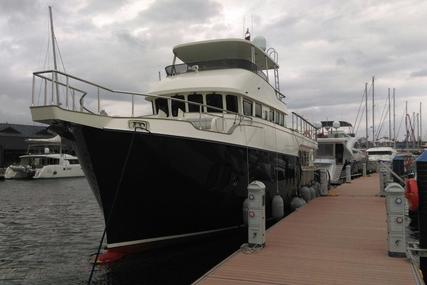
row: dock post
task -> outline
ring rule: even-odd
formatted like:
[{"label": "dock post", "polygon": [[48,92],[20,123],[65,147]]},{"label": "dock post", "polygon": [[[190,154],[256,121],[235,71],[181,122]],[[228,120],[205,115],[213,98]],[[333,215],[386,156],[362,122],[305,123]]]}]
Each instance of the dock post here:
[{"label": "dock post", "polygon": [[323,196],[327,196],[328,194],[328,174],[326,169],[321,169],[319,170],[320,174],[320,195]]},{"label": "dock post", "polygon": [[367,175],[367,165],[365,161],[362,165],[363,168],[362,171],[363,176],[366,177]]},{"label": "dock post", "polygon": [[[419,246],[422,250],[427,248],[427,151],[424,151],[416,160],[417,183],[419,194],[419,206],[418,210],[419,228],[420,235],[419,236]],[[420,269],[424,278],[425,283],[427,280],[427,257],[420,257]]]},{"label": "dock post", "polygon": [[351,183],[351,165],[347,164],[349,165],[346,165],[345,172],[346,170],[346,183]]},{"label": "dock post", "polygon": [[258,181],[253,181],[247,186],[248,192],[248,241],[249,247],[264,247],[265,245],[265,186],[262,182]]},{"label": "dock post", "polygon": [[406,225],[405,220],[405,191],[403,187],[397,183],[389,183],[385,189],[386,199],[387,224],[388,230],[388,255],[392,257],[406,257],[406,238],[405,229]]}]

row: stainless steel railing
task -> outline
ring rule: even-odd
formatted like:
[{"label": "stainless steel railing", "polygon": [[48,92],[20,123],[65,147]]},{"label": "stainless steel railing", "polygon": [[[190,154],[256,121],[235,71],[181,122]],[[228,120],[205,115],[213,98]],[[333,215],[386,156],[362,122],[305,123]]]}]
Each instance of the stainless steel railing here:
[{"label": "stainless steel railing", "polygon": [[[81,112],[85,112],[93,114],[106,115],[105,110],[102,109],[102,92],[106,93],[121,95],[130,96],[130,115],[123,117],[140,117],[144,114],[135,114],[135,98],[165,98],[170,108],[172,101],[198,106],[199,112],[199,129],[202,126],[201,121],[204,116],[219,117],[223,119],[223,125],[226,118],[225,115],[229,115],[228,118],[234,120],[233,125],[239,124],[244,120],[252,121],[252,117],[213,106],[188,100],[159,95],[136,92],[117,90],[112,89],[60,71],[52,70],[33,72],[32,101],[32,106],[39,106],[54,105],[59,106],[64,109],[75,111],[77,109]],[[97,95],[95,100],[96,112],[86,102],[87,96],[94,92]],[[36,81],[40,79],[40,85],[38,99],[36,101]],[[177,119],[172,116],[172,110],[169,108],[169,119]],[[208,109],[217,111],[216,113],[212,112],[207,112]],[[40,95],[43,94],[43,99],[40,103]],[[81,87],[80,85],[86,85],[86,88]],[[78,101],[79,106],[75,106]],[[117,100],[117,97],[112,100]]]},{"label": "stainless steel railing", "polygon": [[316,138],[316,129],[313,124],[312,124],[300,115],[294,112],[292,112],[292,129],[308,138],[315,140]]}]

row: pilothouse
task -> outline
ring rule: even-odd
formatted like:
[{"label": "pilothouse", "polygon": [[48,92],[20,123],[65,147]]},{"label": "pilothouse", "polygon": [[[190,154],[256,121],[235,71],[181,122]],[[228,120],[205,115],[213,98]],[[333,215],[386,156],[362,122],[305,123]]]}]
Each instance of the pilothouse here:
[{"label": "pilothouse", "polygon": [[[234,230],[244,226],[243,211],[249,181],[260,180],[266,185],[266,219],[280,219],[272,214],[272,200],[280,198],[284,201],[285,212],[289,212],[291,198],[297,195],[300,187],[314,180],[313,155],[317,147],[315,128],[301,116],[288,112],[284,96],[279,89],[278,54],[274,49],[266,49],[265,39],[259,37],[251,41],[240,39],[226,39],[202,41],[174,46],[172,64],[166,67],[166,78],[154,83],[149,92],[131,92],[114,90],[57,70],[34,72],[34,84],[41,80],[45,97],[53,99],[36,105],[34,92],[31,110],[34,121],[50,124],[52,129],[73,142],[82,166],[107,221],[107,248],[132,247],[176,240]],[[128,100],[130,108],[126,116],[113,116],[103,100],[104,95],[115,96],[116,100]],[[152,106],[152,113],[142,113],[137,103],[141,99]]]}]

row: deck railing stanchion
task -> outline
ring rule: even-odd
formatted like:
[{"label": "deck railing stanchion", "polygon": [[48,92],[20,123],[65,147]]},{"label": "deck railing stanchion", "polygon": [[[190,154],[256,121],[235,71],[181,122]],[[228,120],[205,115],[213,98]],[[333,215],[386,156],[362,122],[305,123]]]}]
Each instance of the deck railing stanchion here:
[{"label": "deck railing stanchion", "polygon": [[134,117],[134,95],[131,96],[132,100],[132,103],[131,116]]},{"label": "deck railing stanchion", "polygon": [[44,82],[44,105],[47,105],[47,81],[45,77]]},{"label": "deck railing stanchion", "polygon": [[202,129],[201,122],[202,107],[202,105],[199,105],[199,129]]},{"label": "deck railing stanchion", "polygon": [[52,72],[52,76],[51,87],[51,104],[54,105],[54,72]]},{"label": "deck railing stanchion", "polygon": [[100,90],[98,86],[97,91],[97,111],[99,115],[100,112]]},{"label": "deck railing stanchion", "polygon": [[69,104],[68,96],[69,92],[69,78],[70,77],[66,76],[66,107],[68,110]]},{"label": "deck railing stanchion", "polygon": [[32,83],[32,106],[34,106],[35,102],[35,77],[33,74]]},{"label": "deck railing stanchion", "polygon": [[75,91],[73,88],[72,93],[72,109],[74,112],[75,108]]}]

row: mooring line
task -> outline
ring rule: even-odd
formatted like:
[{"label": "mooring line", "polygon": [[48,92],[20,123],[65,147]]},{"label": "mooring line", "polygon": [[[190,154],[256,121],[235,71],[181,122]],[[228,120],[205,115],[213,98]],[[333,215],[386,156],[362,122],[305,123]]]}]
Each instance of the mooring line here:
[{"label": "mooring line", "polygon": [[110,221],[113,211],[114,207],[116,203],[121,185],[131,152],[133,145],[136,131],[136,127],[135,127],[130,141],[128,149],[121,172],[114,196],[113,202],[109,213],[107,219],[101,239],[99,243],[97,252],[95,257],[87,284],[90,285],[92,280],[93,275],[99,256],[101,249]]}]

